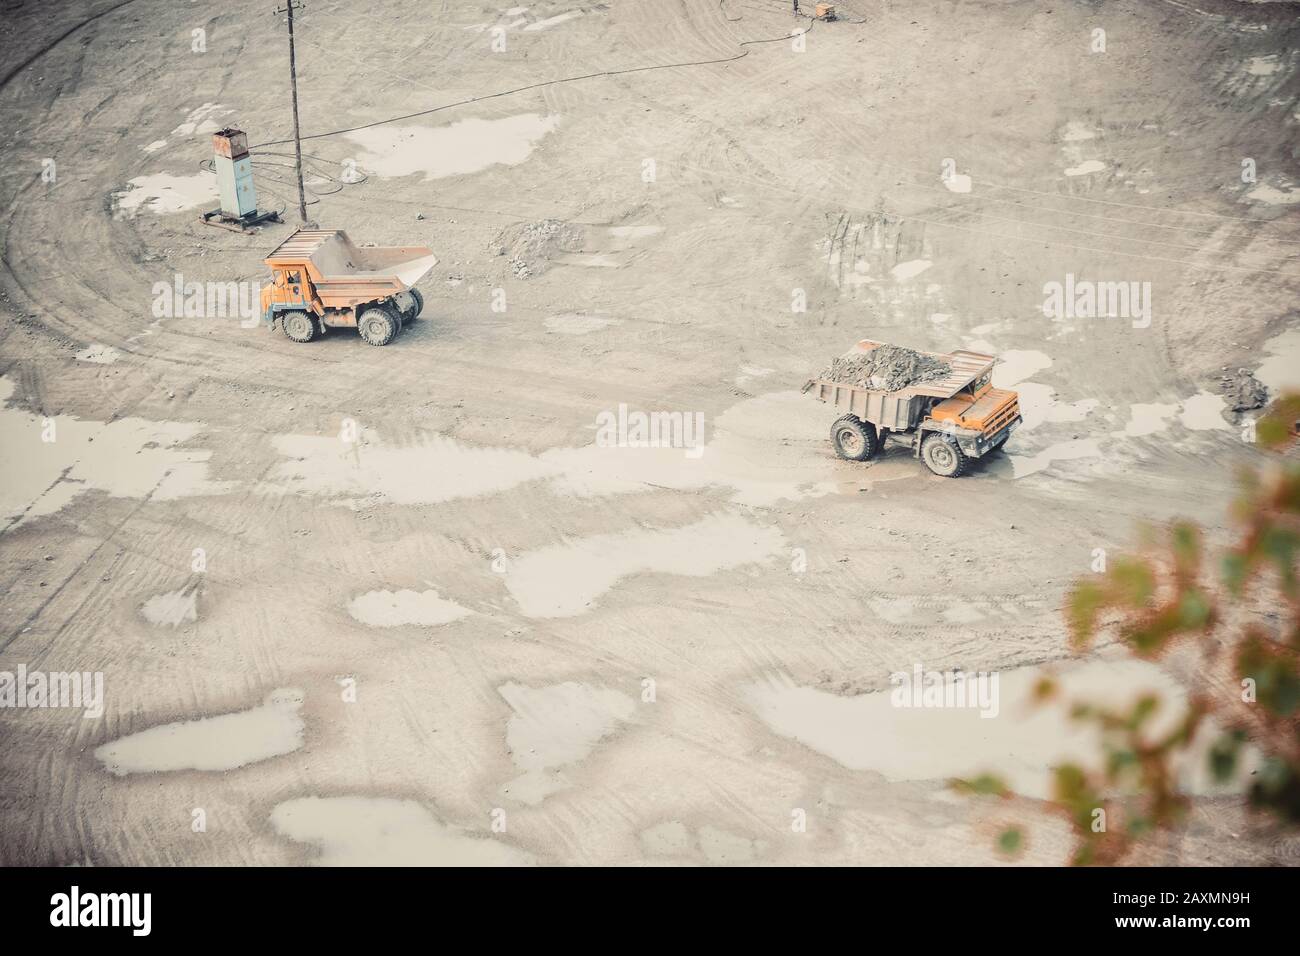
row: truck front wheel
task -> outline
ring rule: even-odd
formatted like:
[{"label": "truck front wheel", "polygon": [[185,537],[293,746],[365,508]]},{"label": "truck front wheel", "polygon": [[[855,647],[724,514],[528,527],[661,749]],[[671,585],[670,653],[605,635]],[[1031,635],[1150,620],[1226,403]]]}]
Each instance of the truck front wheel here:
[{"label": "truck front wheel", "polygon": [[367,343],[373,346],[383,346],[389,344],[395,336],[399,328],[399,319],[386,309],[379,307],[373,307],[364,311],[358,319],[358,329],[361,336]]},{"label": "truck front wheel", "polygon": [[836,454],[843,459],[853,461],[865,461],[875,453],[877,446],[877,436],[875,428],[872,424],[862,422],[857,416],[849,414],[842,417],[834,422],[831,431],[831,438]]},{"label": "truck front wheel", "polygon": [[921,448],[921,454],[927,466],[933,473],[942,477],[960,477],[966,470],[969,460],[956,444],[948,441],[940,434],[932,434],[924,438]]},{"label": "truck front wheel", "polygon": [[315,319],[305,311],[291,310],[282,312],[280,319],[282,329],[286,337],[295,342],[302,343],[310,342],[315,338],[317,330]]}]

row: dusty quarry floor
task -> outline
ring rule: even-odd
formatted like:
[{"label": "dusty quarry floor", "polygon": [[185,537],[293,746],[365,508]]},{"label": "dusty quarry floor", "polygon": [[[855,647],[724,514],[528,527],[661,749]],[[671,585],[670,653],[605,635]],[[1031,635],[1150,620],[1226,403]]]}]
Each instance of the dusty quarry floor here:
[{"label": "dusty quarry floor", "polygon": [[[248,131],[262,203],[296,222],[291,166],[289,131],[286,33],[267,2],[4,4],[0,37],[3,260],[0,347],[0,669],[103,674],[103,716],[71,708],[0,708],[0,864],[538,863],[543,864],[968,864],[998,862],[991,839],[1008,817],[1030,826],[1023,863],[1061,863],[1069,847],[1062,825],[1040,808],[1048,767],[1077,742],[1059,720],[1027,716],[1018,697],[1046,664],[1083,688],[1187,694],[1198,675],[1097,657],[1072,661],[1059,611],[1069,582],[1138,542],[1138,524],[1187,515],[1222,540],[1234,466],[1259,459],[1215,388],[1223,368],[1250,368],[1272,390],[1300,382],[1300,5],[1197,0],[853,3],[799,40],[786,4],[756,0],[566,0],[515,7],[456,2],[312,3],[297,25],[303,134],[327,133],[565,77],[692,61],[695,65],[557,83],[305,142],[312,218],[361,242],[434,248],[422,317],[382,350],[338,331],[305,346],[227,315],[167,314],[154,284],[264,281],[262,258],[293,226],[242,236],[197,223],[216,202],[209,133],[230,123]],[[995,383],[1019,390],[1026,422],[1003,452],[960,480],[941,480],[899,451],[866,465],[835,459],[826,436],[835,411],[799,393],[807,376],[862,337],[941,352],[964,347],[1001,355]],[[1260,833],[1235,793],[1204,793],[1182,839],[1149,858],[1193,864],[1295,862],[1300,848]],[[998,716],[890,708],[890,673],[916,667],[1000,673]],[[1067,278],[1149,283],[1150,318],[1045,318],[1044,285]],[[620,408],[703,416],[704,453],[602,446],[595,423]],[[995,810],[949,793],[947,778],[984,769],[1005,772],[1023,797]]]}]

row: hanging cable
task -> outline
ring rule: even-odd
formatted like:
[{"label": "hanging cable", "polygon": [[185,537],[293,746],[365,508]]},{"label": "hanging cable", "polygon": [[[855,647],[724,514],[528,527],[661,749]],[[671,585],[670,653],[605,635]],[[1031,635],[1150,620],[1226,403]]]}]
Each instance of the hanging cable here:
[{"label": "hanging cable", "polygon": [[[427,109],[351,127],[306,135],[299,137],[304,141],[336,136],[412,119],[467,105],[543,88],[597,78],[619,76],[652,71],[729,63],[749,56],[749,46],[790,40],[792,35],[788,34],[775,37],[738,41],[738,45],[743,48],[739,53],[727,57],[600,71],[534,83],[493,93],[477,96]],[[264,142],[250,147],[250,152],[268,146],[292,143],[292,138]],[[813,19],[804,32],[808,32],[817,21]]]}]

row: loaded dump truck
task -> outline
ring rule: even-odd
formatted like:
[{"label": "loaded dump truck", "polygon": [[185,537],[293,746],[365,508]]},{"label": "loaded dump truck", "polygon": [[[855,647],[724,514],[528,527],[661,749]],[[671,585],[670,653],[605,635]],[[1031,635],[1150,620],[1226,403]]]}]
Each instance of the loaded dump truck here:
[{"label": "loaded dump truck", "polygon": [[936,476],[960,477],[972,461],[998,450],[1021,423],[1017,392],[991,387],[994,356],[960,349],[948,354],[917,352],[865,339],[804,386],[804,391],[844,412],[832,425],[831,438],[836,454],[847,460],[864,461],[892,443],[908,447]]},{"label": "loaded dump truck", "polygon": [[403,325],[421,314],[424,297],[413,287],[438,261],[428,247],[355,247],[344,231],[299,229],[292,234],[263,260],[273,273],[273,283],[262,290],[261,305],[264,320],[272,330],[277,323],[290,340],[307,343],[331,328],[355,328],[368,344],[381,347],[392,341]]}]

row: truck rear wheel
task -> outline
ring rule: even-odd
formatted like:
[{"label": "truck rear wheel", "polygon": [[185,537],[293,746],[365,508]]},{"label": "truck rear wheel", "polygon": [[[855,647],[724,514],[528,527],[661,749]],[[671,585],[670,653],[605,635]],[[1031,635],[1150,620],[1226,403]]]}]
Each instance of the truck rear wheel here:
[{"label": "truck rear wheel", "polygon": [[389,344],[398,332],[400,320],[386,309],[378,307],[373,307],[364,311],[358,319],[358,330],[362,338],[369,344],[373,346],[383,346]]},{"label": "truck rear wheel", "polygon": [[417,289],[409,289],[410,293],[416,302],[413,310],[406,321],[415,320],[421,313],[423,308],[424,302],[422,295]]},{"label": "truck rear wheel", "polygon": [[865,461],[875,453],[877,446],[877,436],[875,428],[872,424],[862,422],[856,415],[844,415],[833,423],[831,431],[831,438],[836,454],[843,459],[854,461]]},{"label": "truck rear wheel", "polygon": [[415,319],[419,314],[422,304],[422,300],[414,289],[395,294],[387,302],[387,307],[398,316],[403,325],[407,324]]},{"label": "truck rear wheel", "polygon": [[927,466],[933,473],[942,477],[960,477],[965,471],[970,460],[955,443],[947,441],[943,435],[932,434],[924,438],[921,448],[921,455]]},{"label": "truck rear wheel", "polygon": [[305,311],[295,310],[283,311],[280,318],[281,327],[286,337],[295,342],[302,343],[310,342],[316,337],[317,327],[315,319]]}]

